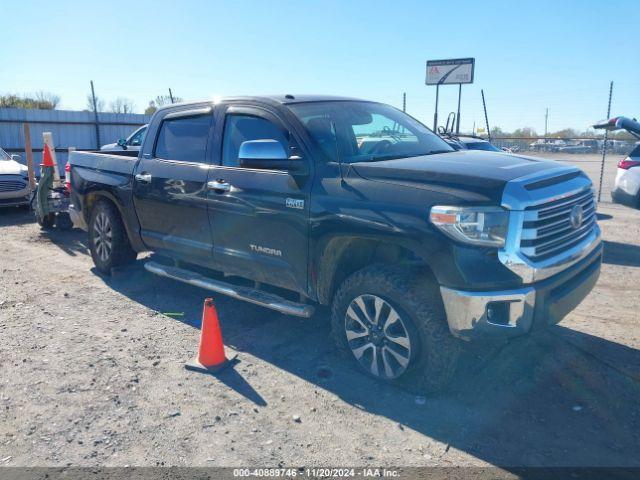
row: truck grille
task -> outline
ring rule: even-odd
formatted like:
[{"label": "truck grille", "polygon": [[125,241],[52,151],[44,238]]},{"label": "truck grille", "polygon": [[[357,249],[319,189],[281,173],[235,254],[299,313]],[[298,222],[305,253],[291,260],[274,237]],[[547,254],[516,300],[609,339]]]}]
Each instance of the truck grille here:
[{"label": "truck grille", "polygon": [[588,188],[570,196],[526,208],[520,245],[521,253],[535,261],[541,261],[555,256],[578,244],[590,234],[596,225],[596,208],[592,189]]},{"label": "truck grille", "polygon": [[0,192],[6,192],[19,191],[25,189],[27,185],[27,183],[21,180],[10,179],[12,180],[0,180]]}]

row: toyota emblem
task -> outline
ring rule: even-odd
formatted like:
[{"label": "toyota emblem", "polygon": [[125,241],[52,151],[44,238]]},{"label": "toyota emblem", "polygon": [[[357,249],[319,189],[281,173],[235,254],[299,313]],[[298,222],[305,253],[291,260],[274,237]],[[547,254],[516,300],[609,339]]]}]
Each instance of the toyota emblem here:
[{"label": "toyota emblem", "polygon": [[571,225],[573,229],[578,229],[582,225],[583,219],[583,208],[579,205],[575,205],[570,212],[570,217],[569,217]]}]

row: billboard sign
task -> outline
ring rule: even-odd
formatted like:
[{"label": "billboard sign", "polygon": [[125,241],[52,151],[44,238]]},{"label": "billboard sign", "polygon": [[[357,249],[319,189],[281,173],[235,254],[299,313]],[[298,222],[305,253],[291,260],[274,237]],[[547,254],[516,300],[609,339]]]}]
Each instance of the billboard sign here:
[{"label": "billboard sign", "polygon": [[426,85],[432,85],[457,84],[468,84],[473,83],[475,58],[464,58],[462,59],[434,60],[427,61],[426,66]]}]

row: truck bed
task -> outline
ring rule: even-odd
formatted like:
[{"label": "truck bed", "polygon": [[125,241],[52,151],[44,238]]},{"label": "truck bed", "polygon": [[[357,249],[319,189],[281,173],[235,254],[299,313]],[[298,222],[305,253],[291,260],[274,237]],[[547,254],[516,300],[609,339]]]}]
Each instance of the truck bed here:
[{"label": "truck bed", "polygon": [[125,175],[130,176],[133,174],[138,158],[137,156],[133,157],[119,154],[95,152],[76,152],[71,152],[69,160],[70,164],[80,170],[86,169]]}]

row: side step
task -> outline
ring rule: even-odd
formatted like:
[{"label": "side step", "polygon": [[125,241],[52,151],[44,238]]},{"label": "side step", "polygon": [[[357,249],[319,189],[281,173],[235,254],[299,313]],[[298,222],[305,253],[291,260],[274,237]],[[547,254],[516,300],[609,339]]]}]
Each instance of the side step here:
[{"label": "side step", "polygon": [[148,261],[144,266],[146,270],[157,275],[169,278],[198,287],[212,291],[278,311],[284,314],[308,318],[312,316],[315,310],[313,306],[287,300],[277,295],[246,287],[238,286],[225,282],[209,278],[188,270],[180,268],[162,265],[152,261]]}]

